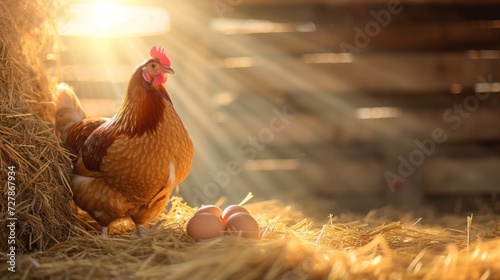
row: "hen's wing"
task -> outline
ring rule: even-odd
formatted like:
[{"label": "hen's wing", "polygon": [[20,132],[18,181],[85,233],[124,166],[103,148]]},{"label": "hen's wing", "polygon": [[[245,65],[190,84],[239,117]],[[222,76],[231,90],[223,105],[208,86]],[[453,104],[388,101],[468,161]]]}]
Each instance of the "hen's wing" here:
[{"label": "hen's wing", "polygon": [[74,166],[75,174],[86,176],[95,177],[101,177],[102,175],[98,172],[94,172],[86,167],[83,161],[82,155],[82,151],[85,146],[87,141],[92,133],[104,123],[107,121],[103,118],[87,118],[89,119],[84,119],[77,123],[72,126],[69,130],[65,145],[68,150],[72,153],[78,157],[73,161]]},{"label": "hen's wing", "polygon": [[67,147],[70,152],[76,155],[80,152],[85,142],[93,132],[107,120],[103,118],[88,118],[80,121],[72,126],[68,134],[66,142]]}]

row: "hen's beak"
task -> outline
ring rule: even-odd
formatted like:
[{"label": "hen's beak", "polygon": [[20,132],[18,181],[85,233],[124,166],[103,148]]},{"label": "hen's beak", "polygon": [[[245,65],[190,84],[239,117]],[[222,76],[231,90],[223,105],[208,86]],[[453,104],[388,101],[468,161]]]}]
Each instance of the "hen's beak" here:
[{"label": "hen's beak", "polygon": [[174,70],[172,68],[168,67],[165,66],[164,69],[165,73],[171,74],[175,74]]}]

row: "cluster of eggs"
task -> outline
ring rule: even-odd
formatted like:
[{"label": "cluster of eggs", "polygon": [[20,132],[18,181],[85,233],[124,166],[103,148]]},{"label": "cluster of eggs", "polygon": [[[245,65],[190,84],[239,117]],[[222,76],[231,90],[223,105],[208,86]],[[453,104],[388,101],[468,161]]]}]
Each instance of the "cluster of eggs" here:
[{"label": "cluster of eggs", "polygon": [[223,211],[218,207],[214,205],[207,205],[200,208],[187,223],[187,227],[186,229],[189,236],[196,240],[204,240],[223,235],[227,231],[240,233],[244,237],[258,239],[261,237],[260,228],[257,222],[244,207],[237,205],[233,205],[229,206]]}]

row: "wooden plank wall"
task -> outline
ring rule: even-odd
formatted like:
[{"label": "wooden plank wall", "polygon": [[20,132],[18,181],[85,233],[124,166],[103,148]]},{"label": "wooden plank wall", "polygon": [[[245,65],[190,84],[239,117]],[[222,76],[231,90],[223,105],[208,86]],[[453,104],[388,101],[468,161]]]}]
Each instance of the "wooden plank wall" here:
[{"label": "wooden plank wall", "polygon": [[[243,0],[239,1],[206,1],[190,6],[200,15],[204,15],[205,29],[185,18],[178,20],[185,22],[183,30],[195,39],[198,34],[209,51],[210,77],[208,93],[211,119],[234,145],[267,125],[273,108],[286,109],[296,116],[283,132],[276,133],[263,151],[258,154],[257,159],[299,159],[299,171],[252,171],[255,176],[288,177],[289,186],[277,188],[283,192],[311,193],[328,198],[356,197],[361,204],[371,200],[370,206],[392,203],[411,208],[425,203],[425,198],[437,194],[451,195],[494,194],[500,190],[500,92],[500,2],[492,0],[470,1],[399,1],[365,0],[356,2],[327,0]],[[360,108],[394,107],[399,115],[389,118],[359,119]],[[403,160],[410,161],[417,161],[410,176],[402,176],[398,170]],[[387,171],[404,179],[396,185],[387,182]],[[428,155],[418,144],[430,139],[434,142]],[[226,154],[227,146],[215,143],[214,155]],[[489,93],[484,93],[480,83],[490,83]],[[437,132],[443,140],[437,142],[433,137]],[[341,203],[342,207],[363,208]],[[328,63],[316,63],[318,59],[326,59]],[[419,162],[419,153],[425,157]]]}]

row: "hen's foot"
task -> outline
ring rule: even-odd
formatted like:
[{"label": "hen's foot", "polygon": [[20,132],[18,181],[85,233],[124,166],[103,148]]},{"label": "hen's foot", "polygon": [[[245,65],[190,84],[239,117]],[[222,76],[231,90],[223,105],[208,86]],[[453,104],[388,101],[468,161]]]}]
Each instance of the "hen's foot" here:
[{"label": "hen's foot", "polygon": [[164,219],[159,221],[149,229],[147,230],[145,230],[142,224],[136,224],[137,234],[139,236],[145,235],[149,235],[156,231],[161,224],[167,220],[165,220]]},{"label": "hen's foot", "polygon": [[102,236],[107,237],[107,227],[103,226],[101,226],[101,232]]}]

